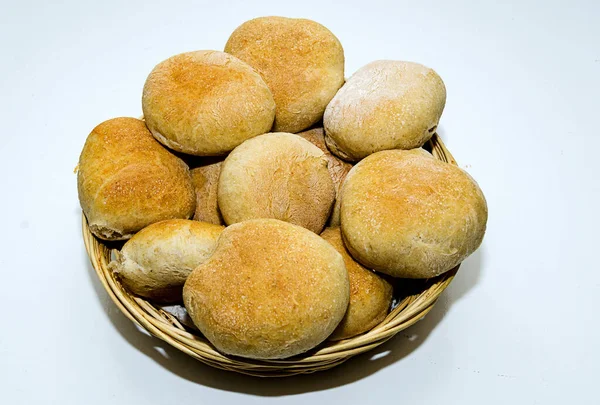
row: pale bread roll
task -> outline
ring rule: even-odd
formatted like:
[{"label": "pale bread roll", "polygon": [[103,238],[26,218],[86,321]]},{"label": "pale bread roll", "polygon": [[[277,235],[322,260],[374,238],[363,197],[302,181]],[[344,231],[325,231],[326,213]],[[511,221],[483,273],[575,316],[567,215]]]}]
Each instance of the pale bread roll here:
[{"label": "pale bread roll", "polygon": [[215,249],[216,241],[225,227],[204,222],[177,219],[163,221],[153,224],[143,229],[126,242],[121,251],[117,253],[116,260],[110,263],[110,267],[118,276],[125,287],[133,293],[143,297],[162,302],[177,302],[182,301],[182,290],[186,279],[193,270],[208,259]]},{"label": "pale bread roll", "polygon": [[276,103],[276,115],[273,131],[295,133],[310,127],[322,119],[326,106],[344,82],[344,55],[342,46],[334,34],[322,25],[310,20],[279,17],[262,17],[245,22],[232,33],[225,47],[225,51],[239,58],[254,67],[262,75],[272,92]]},{"label": "pale bread roll", "polygon": [[442,79],[431,69],[416,63],[385,60],[373,62],[365,66],[352,75],[328,105],[324,115],[324,125],[328,147],[336,155],[346,160],[357,161],[377,151],[392,149],[412,149],[422,146],[435,132],[444,108],[446,99],[446,90]]},{"label": "pale bread roll", "polygon": [[78,170],[78,189],[80,204],[87,218],[90,229],[97,237],[108,240],[122,240],[130,238],[133,234],[150,224],[166,219],[181,218],[187,219],[193,215],[195,207],[195,195],[187,165],[160,145],[151,135],[143,121],[133,118],[115,118],[102,123],[95,128],[88,137],[80,156]]},{"label": "pale bread roll", "polygon": [[328,161],[328,169],[334,184],[336,196],[334,207],[328,221],[328,225],[332,227],[339,226],[340,222],[339,211],[340,204],[339,195],[339,191],[346,175],[352,167],[353,165],[340,159],[329,151],[325,143],[324,130],[322,127],[317,127],[297,134],[312,143],[323,151]]},{"label": "pale bread roll", "polygon": [[327,159],[322,151],[314,145],[297,135],[284,133],[270,133],[253,138],[245,142],[230,153],[223,163],[218,186],[218,204],[225,222],[231,224],[254,218],[273,218],[299,225],[317,233],[322,230],[329,216],[335,196],[335,189],[327,167]]},{"label": "pale bread roll", "polygon": [[275,111],[275,104],[271,92],[262,78],[253,68],[233,56],[217,51],[197,51],[176,55],[162,62],[154,68],[147,78],[143,91],[142,104],[146,124],[154,136],[162,143],[173,150],[194,155],[209,156],[225,154],[247,139],[269,131],[273,123]]},{"label": "pale bread roll", "polygon": [[477,183],[465,172],[456,166],[435,159],[421,148],[409,151],[397,150],[377,152],[359,162],[348,174],[341,191],[341,224],[344,240],[353,257],[367,267],[396,277],[413,278],[427,278],[439,275],[455,267],[478,248],[482,241],[486,228],[488,210],[485,198]]},{"label": "pale bread roll", "polygon": [[196,194],[196,208],[193,220],[202,221],[214,224],[224,224],[218,205],[217,199],[218,181],[221,169],[222,161],[208,163],[190,170],[192,181]]},{"label": "pale bread roll", "polygon": [[371,330],[386,317],[392,302],[393,287],[389,282],[355,261],[347,250],[343,242],[340,227],[326,228],[320,236],[331,244],[342,256],[348,273],[350,286],[350,300],[346,314],[334,332],[329,336],[329,340],[340,340],[349,338]]},{"label": "pale bread roll", "polygon": [[273,219],[259,219],[246,221],[227,227],[218,240],[216,249],[210,259],[194,270],[185,283],[183,294],[185,307],[195,324],[208,340],[220,351],[227,354],[258,359],[274,359],[285,358],[302,353],[318,345],[331,334],[345,314],[349,299],[349,287],[348,276],[342,256],[328,243],[317,235],[301,227]]}]

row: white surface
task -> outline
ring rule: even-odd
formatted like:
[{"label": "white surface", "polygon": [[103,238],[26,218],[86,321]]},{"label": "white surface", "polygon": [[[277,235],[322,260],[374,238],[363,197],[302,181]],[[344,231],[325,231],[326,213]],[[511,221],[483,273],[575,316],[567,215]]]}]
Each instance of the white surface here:
[{"label": "white surface", "polygon": [[[493,5],[489,2],[403,1],[303,1],[285,5],[281,2],[216,2],[130,2],[9,2],[0,12],[0,43],[3,55],[0,67],[1,154],[3,231],[0,235],[3,309],[0,336],[0,389],[4,404],[125,404],[270,403],[282,400],[295,404],[314,403],[551,404],[596,402],[600,359],[598,315],[600,276],[597,260],[600,198],[597,118],[600,110],[600,28],[600,2],[515,1],[511,4]],[[258,380],[210,369],[136,329],[109,300],[92,273],[80,235],[80,214],[73,171],[86,136],[97,123],[117,115],[140,116],[140,92],[146,76],[155,64],[172,54],[195,49],[222,49],[229,33],[244,20],[261,15],[305,16],[324,23],[341,39],[347,55],[347,76],[371,60],[389,58],[418,61],[437,69],[447,85],[448,100],[439,131],[460,164],[477,179],[489,200],[489,229],[481,249],[466,262],[429,317],[378,349],[329,372],[282,380]]]}]

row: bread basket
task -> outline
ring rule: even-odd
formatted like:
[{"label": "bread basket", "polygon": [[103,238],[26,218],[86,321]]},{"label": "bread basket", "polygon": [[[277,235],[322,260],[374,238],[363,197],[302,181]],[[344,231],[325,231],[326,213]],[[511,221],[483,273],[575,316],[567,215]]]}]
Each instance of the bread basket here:
[{"label": "bread basket", "polygon": [[[196,330],[185,327],[171,314],[142,298],[133,295],[123,288],[108,266],[113,249],[110,245],[98,239],[91,233],[84,215],[82,224],[84,243],[92,264],[102,284],[111,298],[124,315],[154,336],[164,341],[185,353],[211,366],[254,376],[269,377],[279,377],[325,370],[340,364],[355,355],[368,351],[382,344],[401,331],[421,320],[433,307],[437,299],[455,276],[457,267],[438,277],[426,280],[420,280],[408,283],[410,288],[396,288],[395,293],[396,301],[391,311],[381,323],[368,332],[353,338],[335,342],[327,341],[308,353],[283,360],[256,360],[239,358],[221,354]],[[437,159],[453,164],[457,164],[436,133],[426,146]]]}]

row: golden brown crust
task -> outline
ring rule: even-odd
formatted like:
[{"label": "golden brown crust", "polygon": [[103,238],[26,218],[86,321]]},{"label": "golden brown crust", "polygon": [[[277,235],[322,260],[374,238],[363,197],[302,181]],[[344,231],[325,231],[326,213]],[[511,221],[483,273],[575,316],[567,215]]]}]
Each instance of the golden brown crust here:
[{"label": "golden brown crust", "polygon": [[339,212],[340,202],[338,197],[341,186],[347,174],[352,167],[352,164],[344,161],[331,153],[326,146],[324,129],[322,127],[318,127],[297,134],[312,143],[323,151],[328,161],[328,169],[334,184],[336,196],[334,207],[328,221],[328,225],[332,227],[339,226],[340,222]]},{"label": "golden brown crust", "polygon": [[217,238],[225,227],[204,222],[179,219],[161,221],[148,226],[132,237],[117,254],[116,260],[110,263],[110,268],[117,273],[124,286],[133,293],[159,302],[182,302],[182,290],[186,279],[193,270],[210,257],[215,249]]},{"label": "golden brown crust", "polygon": [[326,228],[320,236],[331,244],[342,256],[348,273],[350,285],[350,300],[346,314],[338,326],[329,338],[331,340],[340,340],[352,337],[370,330],[382,321],[387,314],[391,305],[393,289],[390,283],[354,260],[344,245],[340,228]]},{"label": "golden brown crust", "polygon": [[143,110],[146,123],[154,136],[162,143],[174,150],[185,153],[204,156],[223,155],[251,137],[268,132],[273,124],[275,109],[275,104],[272,94],[261,76],[247,64],[228,54],[216,51],[197,51],[176,55],[164,61],[155,67],[148,77],[144,86],[142,101]]},{"label": "golden brown crust", "polygon": [[396,277],[415,278],[427,278],[436,276],[452,269],[478,248],[484,236],[487,220],[487,206],[483,194],[475,181],[465,172],[456,166],[435,159],[421,148],[412,151],[393,150],[374,153],[354,166],[346,178],[341,193],[341,223],[344,240],[353,257],[368,267]]},{"label": "golden brown crust", "polygon": [[419,64],[408,62],[383,60],[373,62],[358,70],[344,85],[327,106],[323,119],[326,132],[326,144],[334,154],[346,160],[357,161],[377,151],[391,149],[413,149],[421,146],[432,136],[436,129],[445,105],[446,93],[444,83],[435,71]]},{"label": "golden brown crust", "polygon": [[196,210],[193,219],[199,221],[203,221],[214,224],[224,224],[218,205],[217,195],[218,185],[218,181],[221,169],[222,161],[202,165],[195,168],[190,171],[193,183],[196,193]]},{"label": "golden brown crust", "polygon": [[194,323],[213,345],[223,353],[251,358],[264,359],[286,358],[309,350],[326,339],[342,319],[348,305],[349,293],[348,275],[341,255],[329,244],[317,235],[303,228],[273,219],[258,219],[238,223],[225,229],[218,240],[216,249],[210,259],[192,272],[185,284],[183,293],[185,306]]},{"label": "golden brown crust", "polygon": [[218,203],[225,222],[230,224],[254,218],[273,218],[299,225],[318,233],[322,230],[329,216],[335,196],[335,189],[327,168],[327,160],[322,151],[306,140],[294,134],[280,133],[269,133],[254,138],[245,142],[230,153],[223,163],[218,188]]},{"label": "golden brown crust", "polygon": [[78,179],[78,189],[80,204],[87,218],[91,231],[100,238],[110,240],[121,240],[130,238],[133,234],[148,225],[162,220],[176,218],[188,218],[193,214],[195,206],[195,195],[187,165],[162,147],[152,136],[142,121],[132,118],[115,118],[102,123],[95,128],[87,138],[79,160]]},{"label": "golden brown crust", "polygon": [[272,91],[277,108],[273,131],[294,133],[306,129],[320,120],[327,105],[344,82],[344,56],[343,49],[338,39],[325,27],[311,20],[279,17],[262,17],[245,22],[232,33],[225,47],[225,51],[245,61],[259,71]]}]

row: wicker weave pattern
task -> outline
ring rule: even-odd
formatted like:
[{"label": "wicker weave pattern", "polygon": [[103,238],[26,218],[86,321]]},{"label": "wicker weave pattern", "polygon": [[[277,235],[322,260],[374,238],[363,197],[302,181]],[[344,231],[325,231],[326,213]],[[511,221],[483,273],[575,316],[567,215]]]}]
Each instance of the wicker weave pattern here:
[{"label": "wicker weave pattern", "polygon": [[[210,343],[196,331],[186,329],[175,317],[142,298],[136,297],[123,288],[108,267],[112,250],[90,232],[86,218],[83,216],[83,235],[85,246],[93,266],[99,278],[112,300],[127,317],[150,333],[191,356],[211,366],[255,376],[272,377],[287,376],[329,369],[345,361],[355,355],[368,351],[385,342],[399,332],[421,320],[433,307],[437,299],[454,277],[459,266],[425,284],[422,291],[402,298],[395,307],[381,323],[365,334],[339,342],[326,342],[313,351],[290,359],[265,361],[237,358],[224,355],[216,351]],[[457,164],[436,133],[428,143],[433,154],[437,159],[453,164]]]}]

